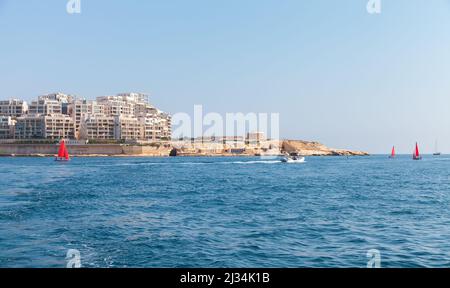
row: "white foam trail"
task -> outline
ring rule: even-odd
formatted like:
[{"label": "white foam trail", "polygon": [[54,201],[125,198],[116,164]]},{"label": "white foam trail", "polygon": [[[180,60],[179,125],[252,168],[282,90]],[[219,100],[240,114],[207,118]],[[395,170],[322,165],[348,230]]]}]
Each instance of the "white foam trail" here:
[{"label": "white foam trail", "polygon": [[258,161],[241,161],[227,162],[223,162],[221,163],[228,164],[276,164],[283,163],[279,160],[270,160],[272,161],[265,160],[262,160]]},{"label": "white foam trail", "polygon": [[235,164],[239,165],[262,164],[301,164],[307,162],[284,163],[279,160],[254,160],[252,161],[229,161],[207,162],[150,162],[128,163],[117,163],[114,165],[106,165],[98,164],[93,166],[99,167],[124,166],[141,166],[174,165],[174,166],[179,165],[228,165]]}]

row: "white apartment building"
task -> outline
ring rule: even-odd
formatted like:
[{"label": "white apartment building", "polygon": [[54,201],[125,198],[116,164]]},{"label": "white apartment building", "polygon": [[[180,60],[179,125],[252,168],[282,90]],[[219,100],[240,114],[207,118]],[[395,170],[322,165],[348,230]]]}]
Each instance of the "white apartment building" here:
[{"label": "white apartment building", "polygon": [[100,104],[104,106],[104,111],[105,115],[110,116],[131,115],[135,115],[134,104],[133,102],[129,102],[125,97],[119,96],[100,96],[102,97],[97,97],[97,102]]},{"label": "white apartment building", "polygon": [[62,93],[52,93],[50,94],[42,95],[38,97],[38,100],[48,100],[57,101],[61,103],[71,103],[74,99],[75,98],[71,95],[69,95]]},{"label": "white apartment building", "polygon": [[80,128],[80,139],[91,140],[97,139],[102,140],[116,140],[116,132],[115,117],[110,116],[90,115],[82,121]]},{"label": "white apartment building", "polygon": [[137,118],[123,115],[119,116],[115,116],[115,130],[116,140],[139,140],[143,139],[144,128],[141,122]]},{"label": "white apartment building", "polygon": [[83,121],[90,115],[97,115],[101,116],[105,115],[105,111],[104,106],[99,104],[95,101],[89,101],[82,99],[76,99],[71,102],[68,106],[68,110],[67,114],[71,116],[74,123],[74,133],[75,139],[80,139],[81,137],[80,131],[80,127]]},{"label": "white apartment building", "polygon": [[45,124],[44,117],[37,115],[29,115],[27,116],[23,116],[18,118],[15,126],[15,139],[44,139]]},{"label": "white apartment building", "polygon": [[14,136],[15,119],[14,121],[11,116],[0,116],[0,139],[12,139]]},{"label": "white apartment building", "polygon": [[120,93],[116,95],[118,96],[116,97],[120,97],[125,101],[130,102],[136,104],[148,104],[149,100],[148,94],[140,93]]},{"label": "white apartment building", "polygon": [[39,99],[39,100],[31,102],[29,106],[28,114],[33,115],[45,115],[62,114],[62,103],[57,100],[56,100]]},{"label": "white apartment building", "polygon": [[154,142],[159,141],[169,140],[171,137],[171,119],[169,115],[159,111],[155,114],[147,114],[144,116],[139,116],[138,118],[143,128],[143,132],[141,140],[150,141]]},{"label": "white apartment building", "polygon": [[44,116],[44,139],[53,139],[55,140],[60,139],[74,139],[74,123],[72,119],[69,115],[59,114],[55,114]]},{"label": "white apartment building", "polygon": [[70,115],[74,124],[74,135],[76,139],[79,139],[80,127],[81,123],[84,119],[88,113],[88,104],[86,100],[81,100],[77,99],[73,101],[68,105],[68,115]]},{"label": "white apartment building", "polygon": [[12,100],[4,100],[0,101],[0,116],[4,116],[19,117],[28,112],[28,106],[26,102],[22,100],[14,99],[10,99]]},{"label": "white apartment building", "polygon": [[[18,118],[14,135],[16,139],[57,139],[61,138],[91,140],[97,139],[104,140],[127,140],[158,141],[171,140],[171,116],[160,111],[149,103],[147,94],[137,93],[124,93],[113,96],[107,96],[97,97],[97,101],[89,101],[61,93],[55,93],[41,96],[29,105],[27,115],[24,108],[14,110]],[[11,105],[20,104],[17,99],[14,103],[10,101],[0,101],[9,107],[3,109],[12,115]]]},{"label": "white apartment building", "polygon": [[43,115],[31,114],[33,115],[28,115],[17,118],[17,120],[14,131],[15,135],[15,139],[50,139],[55,140],[65,138],[69,139],[73,139],[73,122],[70,116],[61,114],[47,115]]}]

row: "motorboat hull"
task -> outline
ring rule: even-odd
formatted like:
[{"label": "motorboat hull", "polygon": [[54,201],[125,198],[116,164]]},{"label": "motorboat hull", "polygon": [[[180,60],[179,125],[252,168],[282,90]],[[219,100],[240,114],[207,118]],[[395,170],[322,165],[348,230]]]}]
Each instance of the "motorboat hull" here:
[{"label": "motorboat hull", "polygon": [[297,159],[285,158],[281,159],[281,162],[286,163],[303,163],[305,162],[305,158],[303,157]]}]

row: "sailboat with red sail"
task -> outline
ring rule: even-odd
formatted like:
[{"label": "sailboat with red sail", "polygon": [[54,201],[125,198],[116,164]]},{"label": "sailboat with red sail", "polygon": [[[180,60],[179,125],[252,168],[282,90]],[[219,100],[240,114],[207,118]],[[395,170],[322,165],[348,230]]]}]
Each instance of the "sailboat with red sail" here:
[{"label": "sailboat with red sail", "polygon": [[64,140],[61,140],[58,152],[58,154],[55,160],[58,161],[70,161],[70,157]]},{"label": "sailboat with red sail", "polygon": [[422,157],[420,155],[418,143],[416,141],[416,145],[415,150],[413,156],[413,160],[422,160]]},{"label": "sailboat with red sail", "polygon": [[393,159],[397,156],[396,155],[395,145],[392,149],[391,156],[390,154],[389,158]]}]

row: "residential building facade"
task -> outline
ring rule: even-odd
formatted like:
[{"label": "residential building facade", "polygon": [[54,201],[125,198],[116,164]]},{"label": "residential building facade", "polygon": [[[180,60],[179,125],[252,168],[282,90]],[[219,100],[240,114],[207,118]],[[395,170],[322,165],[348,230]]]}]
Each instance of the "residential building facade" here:
[{"label": "residential building facade", "polygon": [[12,139],[14,136],[15,120],[13,120],[11,116],[0,116],[0,139]]},{"label": "residential building facade", "polygon": [[4,116],[19,117],[27,113],[28,109],[28,106],[26,102],[21,100],[16,99],[13,99],[9,100],[4,100],[0,101],[0,116]]},{"label": "residential building facade", "polygon": [[25,101],[18,100],[0,101],[0,116],[9,117],[2,120],[0,137],[16,139],[50,139],[55,140],[59,139],[90,140],[113,140],[122,141],[137,140],[146,142],[167,141],[171,139],[171,117],[148,103],[148,95],[140,93],[123,93],[112,96],[105,96],[97,97],[96,101],[90,101],[62,93],[54,93],[40,96],[28,106]]}]

